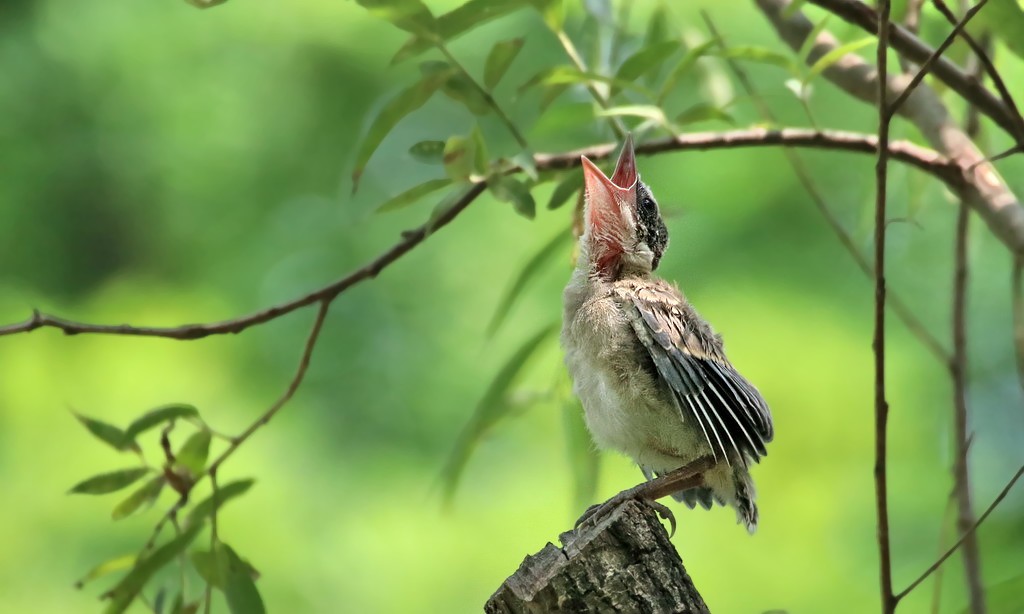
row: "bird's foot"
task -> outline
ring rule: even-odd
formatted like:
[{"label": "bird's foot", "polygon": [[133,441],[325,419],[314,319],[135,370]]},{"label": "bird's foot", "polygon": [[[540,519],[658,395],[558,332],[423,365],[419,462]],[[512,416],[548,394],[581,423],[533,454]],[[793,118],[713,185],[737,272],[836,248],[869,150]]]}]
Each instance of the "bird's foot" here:
[{"label": "bird's foot", "polygon": [[648,505],[655,511],[662,520],[667,520],[670,524],[670,537],[674,535],[677,525],[673,512],[666,506],[655,500],[649,500],[637,495],[632,489],[617,494],[603,503],[590,506],[575,523],[574,530],[578,530],[582,527],[596,525],[607,518],[613,511],[626,502],[632,500]]}]

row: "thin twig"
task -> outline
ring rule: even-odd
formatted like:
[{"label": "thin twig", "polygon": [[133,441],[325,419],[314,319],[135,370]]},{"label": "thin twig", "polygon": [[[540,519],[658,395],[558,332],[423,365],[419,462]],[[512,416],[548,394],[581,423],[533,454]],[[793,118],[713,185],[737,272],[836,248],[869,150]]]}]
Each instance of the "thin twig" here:
[{"label": "thin twig", "polygon": [[1008,494],[1015,484],[1024,473],[1024,466],[1021,466],[999,494],[971,527],[960,538],[955,544],[951,547],[905,589],[896,596],[897,600],[901,599],[911,592],[934,572],[951,556],[958,550],[970,534],[975,533],[980,526]]},{"label": "thin twig", "polygon": [[878,135],[879,149],[876,167],[875,244],[875,327],[873,347],[875,358],[875,458],[874,471],[878,525],[877,531],[880,561],[880,577],[881,599],[883,614],[891,614],[895,609],[897,601],[893,596],[892,582],[887,483],[887,424],[889,409],[885,389],[885,311],[886,295],[885,262],[888,148],[891,115],[888,110],[887,97],[887,67],[891,4],[889,0],[879,0],[878,45],[876,64],[878,75]]},{"label": "thin twig", "polygon": [[[850,255],[860,270],[869,278],[874,278],[873,265],[835,214],[814,182],[812,175],[798,152],[787,148],[784,153],[798,180],[842,246]],[[950,354],[894,291],[889,290],[886,297],[889,306],[910,332],[945,366],[950,362]],[[778,123],[778,119],[755,86],[742,66],[733,59],[729,58],[725,61],[745,92],[755,103],[763,119],[773,124]],[[726,42],[705,10],[700,12],[712,37],[718,44],[720,48],[726,48]]]},{"label": "thin twig", "polygon": [[321,301],[309,334],[298,366],[294,375],[284,393],[255,421],[230,443],[226,450],[211,463],[206,473],[210,475],[215,474],[218,468],[245,442],[261,427],[265,425],[281,410],[297,391],[305,376],[324,321],[330,306],[330,299],[325,299]]},{"label": "thin twig", "polygon": [[923,80],[943,54],[963,30],[966,25],[986,4],[988,0],[980,0],[977,4],[967,11],[963,18],[956,22],[953,29],[920,67],[915,75],[892,104],[888,108],[889,117],[895,114],[906,99]]},{"label": "thin twig", "polygon": [[[570,37],[561,29],[554,32],[564,50],[577,69],[582,73],[588,73],[586,64],[576,48]],[[585,85],[592,97],[602,109],[609,109],[609,102],[591,81],[587,81]],[[609,116],[608,121],[618,139],[624,139],[628,131],[620,118],[616,116]]]},{"label": "thin twig", "polygon": [[[960,34],[972,50],[999,93],[1001,99],[1008,110],[1009,118],[1016,129],[1011,132],[1018,144],[1024,143],[1024,120],[1009,90],[986,50],[987,45],[985,40],[978,41],[965,31]],[[957,23],[957,17],[942,0],[933,0],[933,4],[951,25]],[[980,85],[981,80],[975,77]],[[976,111],[976,105],[971,105]],[[974,74],[972,70],[969,74]]]},{"label": "thin twig", "polygon": [[958,212],[955,243],[955,268],[953,288],[952,322],[954,355],[950,365],[954,397],[954,435],[955,457],[953,466],[954,492],[957,502],[957,528],[966,538],[961,552],[964,562],[964,568],[969,596],[971,614],[983,614],[985,610],[984,591],[981,577],[979,548],[975,533],[965,533],[974,524],[975,520],[971,504],[968,464],[968,446],[966,388],[967,354],[966,323],[966,304],[968,269],[967,242],[969,211],[966,205],[961,204]]},{"label": "thin twig", "polygon": [[[939,58],[932,70],[933,74],[968,102],[977,106],[981,112],[989,117],[1010,134],[1016,138],[1019,115],[1014,113],[1002,100],[994,95],[976,80],[946,58]],[[879,24],[878,13],[869,6],[858,0],[809,0],[810,4],[816,5],[871,34],[877,33]],[[935,53],[932,48],[906,29],[893,24],[890,28],[890,43],[895,50],[917,64],[922,64]]]},{"label": "thin twig", "polygon": [[904,22],[904,27],[910,32],[916,35],[920,31],[921,15],[922,9],[924,4],[924,0],[908,0]]}]

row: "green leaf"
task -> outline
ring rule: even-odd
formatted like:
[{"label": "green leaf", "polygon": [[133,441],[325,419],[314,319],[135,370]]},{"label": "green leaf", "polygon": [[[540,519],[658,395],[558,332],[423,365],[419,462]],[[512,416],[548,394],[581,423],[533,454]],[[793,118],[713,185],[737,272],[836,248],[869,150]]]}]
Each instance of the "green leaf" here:
[{"label": "green leaf", "polygon": [[106,594],[112,599],[106,610],[106,614],[119,614],[125,611],[133,601],[148,581],[154,574],[172,561],[189,546],[203,528],[203,524],[198,524],[189,528],[170,541],[154,551],[146,557],[139,560],[129,573],[114,587]]},{"label": "green leaf", "polygon": [[811,51],[816,44],[817,38],[827,25],[831,17],[831,13],[827,13],[823,18],[816,23],[801,45],[796,54],[800,61],[806,62]]},{"label": "green leaf", "polygon": [[70,489],[69,494],[91,494],[95,495],[113,493],[130,485],[148,473],[150,469],[143,467],[136,467],[97,475],[89,478],[77,484]]},{"label": "green leaf", "polygon": [[576,193],[583,188],[583,174],[579,172],[569,172],[556,186],[553,191],[547,206],[549,210],[558,209],[570,199]]},{"label": "green leaf", "polygon": [[705,121],[718,120],[731,124],[735,124],[735,120],[727,112],[708,103],[698,103],[682,111],[675,119],[675,123],[682,125],[690,124]]},{"label": "green leaf", "polygon": [[448,70],[433,72],[422,77],[419,81],[405,89],[387,103],[376,116],[358,148],[355,168],[352,173],[353,193],[357,189],[359,180],[369,160],[380,144],[401,119],[419,108],[446,82],[453,72],[450,68]]},{"label": "green leaf", "polygon": [[138,435],[152,428],[170,421],[183,418],[194,418],[199,416],[198,410],[193,406],[185,404],[170,404],[150,411],[133,421],[126,430],[124,434],[126,444],[134,441]]},{"label": "green leaf", "polygon": [[[625,82],[632,82],[658,67],[674,53],[682,47],[678,41],[665,41],[642,48],[626,59],[615,74],[615,80]],[[617,93],[617,88],[613,86],[611,92],[611,97]]]},{"label": "green leaf", "polygon": [[557,84],[555,85],[549,85],[544,87],[539,106],[541,112],[546,111],[550,105],[571,86],[568,84]]},{"label": "green leaf", "polygon": [[408,151],[411,156],[418,161],[429,164],[440,164],[443,160],[445,142],[438,140],[429,140],[419,142],[411,146]]},{"label": "green leaf", "polygon": [[223,590],[227,574],[228,562],[226,553],[218,542],[212,550],[204,550],[194,551],[190,554],[190,558],[197,572],[203,580],[216,588]]},{"label": "green leaf", "polygon": [[860,49],[875,43],[875,38],[870,36],[840,46],[830,51],[821,57],[812,64],[808,73],[803,80],[806,84],[811,81],[834,64],[842,59],[846,54],[853,53]]},{"label": "green leaf", "polygon": [[495,43],[486,60],[484,72],[484,83],[487,88],[492,89],[498,84],[524,45],[524,38],[520,37]]},{"label": "green leaf", "polygon": [[[1019,58],[1024,58],[1024,7],[1019,0],[990,0],[967,25],[967,31],[978,38],[987,31],[991,31],[1000,42]],[[948,24],[942,19],[943,28],[949,29]]]},{"label": "green leaf", "polygon": [[136,555],[130,554],[111,559],[97,565],[90,570],[75,583],[75,588],[80,589],[86,584],[91,581],[114,572],[129,568],[136,562]]},{"label": "green leaf", "polygon": [[241,559],[233,549],[226,544],[219,544],[227,556],[227,574],[225,580],[224,592],[230,611],[234,614],[265,614],[266,610],[261,597],[255,584],[251,566]]},{"label": "green leaf", "polygon": [[719,52],[720,57],[724,59],[734,59],[754,62],[777,66],[784,69],[792,75],[800,75],[800,68],[796,61],[788,55],[765,48],[753,46],[734,46]]},{"label": "green leaf", "polygon": [[194,507],[189,514],[185,526],[191,527],[201,523],[231,499],[239,497],[249,490],[255,482],[252,478],[228,483],[219,487],[216,496],[212,494]]},{"label": "green leaf", "polygon": [[457,135],[449,138],[445,145],[443,161],[446,174],[452,179],[458,181],[466,181],[472,173],[475,160],[475,145],[472,139]]},{"label": "green leaf", "polygon": [[378,212],[383,212],[397,210],[413,204],[425,196],[449,185],[453,182],[449,178],[442,179],[433,179],[413,187],[399,194],[380,205],[377,209]]},{"label": "green leaf", "polygon": [[521,93],[537,85],[585,84],[593,82],[600,82],[615,86],[620,89],[633,91],[650,96],[648,91],[632,82],[620,81],[614,78],[591,72],[582,72],[571,66],[556,66],[542,71],[520,86],[518,91]]},{"label": "green leaf", "polygon": [[182,445],[176,456],[177,464],[189,470],[192,475],[198,475],[204,470],[209,453],[209,449],[212,437],[210,431],[206,429],[202,429],[192,434],[188,440]]},{"label": "green leaf", "polygon": [[593,502],[598,483],[600,456],[584,421],[584,413],[580,401],[571,395],[563,405],[563,421],[565,441],[574,482],[574,509],[581,512]]},{"label": "green leaf", "polygon": [[648,22],[644,40],[645,47],[665,41],[668,37],[669,16],[664,2],[659,2],[657,6],[652,12]]},{"label": "green leaf", "polygon": [[[521,0],[470,0],[457,8],[436,18],[435,23],[435,29],[439,38],[444,41],[449,42],[478,26],[525,6],[525,2]],[[433,44],[429,37],[413,36],[402,46],[392,59],[390,63],[395,64],[418,55],[431,48]]]},{"label": "green leaf", "polygon": [[487,175],[489,166],[489,159],[486,142],[478,124],[474,126],[470,136],[474,151],[473,170],[476,174],[483,176]]},{"label": "green leaf", "polygon": [[469,76],[461,72],[454,72],[442,86],[443,93],[451,99],[462,104],[474,115],[481,116],[490,113],[493,109],[485,94],[480,91]]},{"label": "green leaf", "polygon": [[528,219],[534,219],[536,211],[536,204],[527,185],[512,177],[501,175],[489,178],[488,185],[492,193],[499,201],[511,203],[517,212]]},{"label": "green leaf", "polygon": [[522,151],[512,157],[511,161],[517,166],[529,177],[531,181],[535,182],[539,181],[539,174],[536,165],[536,161],[532,152],[528,151]]},{"label": "green leaf", "polygon": [[116,521],[125,518],[140,509],[150,507],[157,499],[165,483],[165,479],[163,474],[152,479],[135,491],[127,498],[116,506],[112,513],[112,519]]},{"label": "green leaf", "polygon": [[[500,301],[487,330],[487,336],[491,337],[502,324],[514,303],[528,283],[559,251],[572,242],[573,237],[571,232],[567,229],[559,232],[529,259],[520,271]],[[573,174],[582,176],[581,173]]]},{"label": "green leaf", "polygon": [[132,442],[126,442],[124,431],[118,427],[102,421],[80,414],[74,413],[77,420],[81,423],[97,438],[106,443],[118,451],[122,451],[130,448],[138,451],[138,446]]},{"label": "green leaf", "polygon": [[389,22],[399,28],[420,36],[430,38],[436,29],[435,19],[428,7],[419,0],[357,0],[358,4],[366,9],[373,15]]},{"label": "green leaf", "polygon": [[661,108],[654,105],[623,105],[599,110],[596,115],[600,117],[619,116],[627,116],[638,117],[650,120],[662,126],[666,126],[666,118]]},{"label": "green leaf", "polygon": [[664,101],[674,88],[681,78],[687,74],[695,65],[697,61],[711,50],[717,43],[712,40],[700,44],[688,50],[686,53],[675,66],[666,78],[658,94],[657,99],[661,106]]},{"label": "green leaf", "polygon": [[494,378],[457,440],[442,473],[441,478],[445,499],[450,501],[466,463],[473,449],[485,433],[508,413],[509,405],[506,401],[507,392],[518,375],[540,347],[557,329],[557,325],[547,326],[525,342],[509,359]]},{"label": "green leaf", "polygon": [[558,32],[562,29],[565,19],[565,13],[563,0],[527,0],[541,15],[546,24],[552,32]]}]

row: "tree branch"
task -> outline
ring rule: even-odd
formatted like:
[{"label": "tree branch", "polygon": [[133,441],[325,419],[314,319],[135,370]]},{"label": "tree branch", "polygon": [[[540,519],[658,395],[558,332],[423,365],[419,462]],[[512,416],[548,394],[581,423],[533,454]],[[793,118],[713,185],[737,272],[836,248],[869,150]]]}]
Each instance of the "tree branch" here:
[{"label": "tree branch", "polygon": [[[36,311],[25,321],[0,327],[0,337],[33,331],[42,328],[56,328],[67,334],[100,334],[167,338],[179,340],[193,340],[221,334],[237,334],[253,326],[265,323],[304,307],[325,300],[330,301],[356,284],[374,277],[425,240],[432,233],[451,222],[486,190],[486,183],[482,181],[471,185],[460,198],[437,218],[413,230],[404,232],[400,241],[368,264],[327,285],[284,303],[247,315],[223,321],[167,327],[95,324],[75,321]],[[853,152],[875,155],[878,149],[876,136],[840,131],[822,131],[792,128],[773,130],[754,128],[734,131],[693,133],[650,141],[637,147],[636,154],[646,156],[668,152],[699,151],[748,147],[796,147]],[[942,181],[949,189],[967,202],[978,207],[983,216],[996,205],[985,201],[986,191],[978,183],[973,173],[968,174],[962,166],[932,150],[904,141],[889,143],[888,156],[924,171]],[[537,171],[578,169],[581,154],[593,159],[609,158],[617,144],[605,144],[557,154],[537,154],[534,159]],[[1011,251],[1024,251],[1024,217],[1022,224],[996,233]],[[511,168],[510,173],[521,172],[520,168]]]},{"label": "tree branch", "polygon": [[873,346],[875,361],[875,458],[874,471],[880,564],[880,580],[882,611],[886,614],[894,612],[897,602],[893,594],[892,581],[887,486],[887,423],[889,410],[885,387],[885,314],[886,292],[885,265],[885,245],[887,222],[887,187],[888,149],[891,115],[887,101],[887,68],[891,4],[889,0],[879,0],[880,18],[878,22],[878,45],[876,61],[877,72],[878,138],[879,148],[876,166],[875,245],[875,326]]},{"label": "tree branch", "polygon": [[[996,97],[979,82],[946,58],[939,58],[935,63],[933,74],[961,96],[966,101],[977,106],[980,111],[989,117],[1016,139],[1019,114],[1015,116],[1013,112],[1003,101]],[[816,5],[874,35],[878,30],[878,13],[869,6],[858,0],[810,0],[810,3]],[[933,55],[934,50],[907,29],[893,24],[890,31],[890,43],[893,49],[917,64],[922,65]]]},{"label": "tree branch", "polygon": [[[925,84],[916,87],[899,110],[899,114],[914,123],[928,142],[938,151],[964,169],[972,189],[962,193],[968,203],[985,221],[993,233],[1015,253],[1024,253],[1024,208],[995,169],[953,119],[937,94]],[[825,77],[852,96],[873,105],[877,102],[879,73],[876,67],[854,54],[847,54],[824,71]],[[813,30],[813,25],[800,11],[787,15],[790,0],[755,0],[785,42],[794,49],[800,49]],[[840,47],[839,42],[826,29],[819,33],[807,58],[810,64]],[[886,78],[887,97],[899,97],[911,78],[904,74]],[[870,8],[849,0],[813,0],[831,11],[833,4],[845,7],[860,5],[874,16],[871,20],[872,28],[877,26],[877,16]],[[913,57],[914,61],[923,63],[932,55],[929,47],[926,53]],[[934,61],[933,74],[938,76],[945,59]],[[895,40],[896,32],[906,32],[895,25],[891,31]],[[985,107],[973,99],[967,98],[984,112]]]}]

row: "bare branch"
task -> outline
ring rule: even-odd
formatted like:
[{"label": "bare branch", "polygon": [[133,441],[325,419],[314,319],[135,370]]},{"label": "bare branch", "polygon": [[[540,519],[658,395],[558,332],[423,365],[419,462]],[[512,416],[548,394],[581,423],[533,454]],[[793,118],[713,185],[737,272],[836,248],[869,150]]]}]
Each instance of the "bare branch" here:
[{"label": "bare branch", "polygon": [[320,302],[320,306],[316,315],[308,337],[298,366],[294,375],[284,393],[255,421],[238,436],[234,438],[226,450],[211,463],[206,473],[212,476],[223,463],[246,441],[261,427],[268,423],[294,395],[301,384],[308,369],[313,351],[318,340],[324,320],[329,310],[330,304],[330,299],[325,299]]},{"label": "bare branch", "polygon": [[888,509],[887,458],[887,423],[889,410],[885,387],[885,315],[886,293],[885,264],[885,246],[887,222],[887,173],[889,157],[888,147],[891,117],[887,101],[887,68],[891,4],[889,0],[879,0],[878,43],[876,62],[877,72],[878,138],[879,148],[876,166],[875,247],[875,325],[873,346],[875,361],[875,456],[874,473],[876,496],[877,532],[880,560],[880,580],[882,611],[886,614],[894,612],[897,602],[893,594]]},{"label": "bare branch", "polygon": [[969,535],[973,534],[1005,498],[1024,473],[1024,466],[1021,466],[999,494],[971,527],[960,538],[957,542],[905,589],[895,597],[901,599],[911,592],[934,572],[951,556],[960,548]]},{"label": "bare branch", "polygon": [[954,356],[950,364],[954,398],[954,431],[955,457],[953,467],[954,493],[957,503],[957,524],[959,531],[966,536],[962,552],[970,605],[971,614],[983,614],[985,610],[984,589],[981,578],[979,546],[975,534],[966,532],[976,522],[971,503],[968,464],[968,446],[966,388],[967,354],[966,327],[966,303],[968,268],[967,239],[969,211],[965,204],[959,206],[955,238],[955,268],[953,290],[952,321]]},{"label": "bare branch", "polygon": [[[937,94],[923,83],[915,89],[899,110],[899,114],[913,122],[931,145],[967,171],[969,182],[977,189],[961,195],[972,208],[979,213],[994,234],[1016,253],[1024,251],[1024,215],[1024,208],[994,167],[985,161],[985,157],[953,119]],[[876,67],[854,54],[848,54],[824,71],[825,77],[852,96],[871,104],[876,104],[879,75]],[[755,0],[787,45],[799,50],[813,29],[813,25],[800,11],[788,16],[789,0]],[[819,33],[806,61],[813,62],[840,47],[837,39],[826,30]],[[899,96],[911,78],[905,75],[896,75],[886,79],[888,97]],[[813,0],[828,9],[834,4],[843,6],[860,5],[873,16],[874,11],[858,2],[847,0]],[[937,77],[944,60],[935,61],[933,72]],[[925,62],[931,54],[930,48],[923,56],[916,57],[915,61]],[[894,26],[893,37],[903,29]],[[872,16],[870,23],[876,27],[877,19]],[[969,102],[977,104],[976,100],[968,98]],[[979,110],[986,110],[979,103]]]},{"label": "bare branch", "polygon": [[966,25],[980,10],[986,4],[988,0],[980,0],[977,4],[967,11],[963,18],[956,22],[953,29],[922,65],[912,79],[889,107],[888,111],[890,115],[895,114],[903,103],[923,80],[938,60],[964,29]]},{"label": "bare branch", "polygon": [[[975,79],[946,58],[939,58],[935,63],[933,74],[970,103],[976,105],[981,112],[988,116],[1011,135],[1016,135],[1019,115],[1014,115],[1013,111]],[[814,4],[861,28],[872,35],[878,31],[878,14],[869,6],[858,0],[809,0]],[[890,43],[895,50],[915,63],[921,65],[935,53],[933,49],[908,30],[897,25],[892,25],[890,32]]]}]

